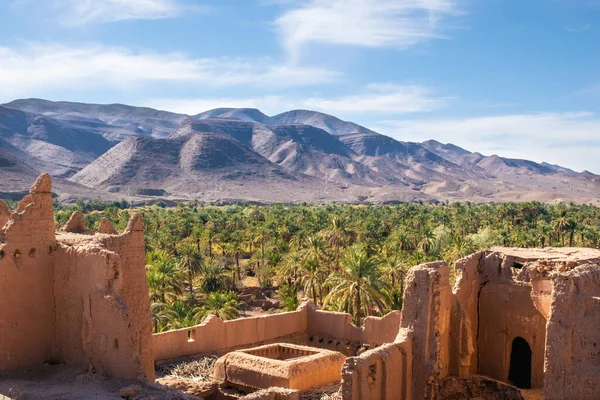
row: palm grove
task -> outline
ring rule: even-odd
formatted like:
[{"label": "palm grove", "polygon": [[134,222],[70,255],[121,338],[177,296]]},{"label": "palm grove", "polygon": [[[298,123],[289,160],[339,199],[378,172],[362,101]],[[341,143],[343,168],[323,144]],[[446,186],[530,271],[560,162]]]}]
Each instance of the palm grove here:
[{"label": "palm grove", "polygon": [[[388,206],[366,205],[341,205],[251,206],[245,205],[209,206],[191,202],[168,208],[153,205],[140,208],[145,224],[147,256],[147,273],[155,332],[197,325],[210,313],[225,319],[238,318],[242,304],[237,294],[247,276],[255,277],[261,287],[277,286],[283,310],[295,310],[301,297],[309,297],[323,309],[349,312],[358,326],[366,316],[384,314],[402,307],[405,277],[409,268],[424,262],[445,259],[451,266],[457,260],[476,251],[496,245],[522,247],[566,246],[600,247],[600,208],[591,205],[526,203],[479,204],[430,204],[410,203]],[[89,226],[94,226],[104,216],[123,229],[132,211],[125,202],[105,205],[79,202],[77,206],[57,207],[56,224],[64,224],[74,209],[84,210]]]}]

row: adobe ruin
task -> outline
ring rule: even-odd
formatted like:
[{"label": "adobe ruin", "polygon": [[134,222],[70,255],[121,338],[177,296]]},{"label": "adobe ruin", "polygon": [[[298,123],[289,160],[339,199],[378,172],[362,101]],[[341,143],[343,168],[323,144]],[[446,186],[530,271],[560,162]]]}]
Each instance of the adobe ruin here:
[{"label": "adobe ruin", "polygon": [[346,357],[338,352],[305,346],[277,343],[228,353],[217,361],[214,372],[214,377],[219,383],[233,385],[246,390],[267,389],[274,387],[303,391],[324,386],[341,381],[341,373]]},{"label": "adobe ruin", "polygon": [[16,211],[9,213],[4,203],[0,201],[0,222],[4,221],[0,231],[0,373],[40,365],[46,362],[58,362],[109,375],[132,379],[141,378],[154,379],[151,327],[147,284],[145,274],[144,237],[141,216],[135,214],[122,234],[88,234],[81,217],[75,214],[64,231],[56,232],[55,228],[50,176],[43,174],[32,186],[29,194],[20,202]]},{"label": "adobe ruin", "polygon": [[[50,177],[42,174],[14,213],[0,203],[0,374],[52,360],[115,377],[154,380],[154,365],[209,354],[223,355],[214,372],[219,384],[244,386],[252,399],[298,399],[301,390],[337,379],[341,385],[342,397],[347,400],[390,399],[449,399],[467,395],[484,398],[521,399],[521,393],[515,387],[543,390],[545,399],[595,399],[600,391],[600,250],[560,248],[532,249],[491,248],[460,260],[455,265],[456,284],[450,285],[450,267],[443,261],[413,267],[408,273],[403,311],[365,319],[363,327],[352,326],[349,314],[320,311],[310,300],[303,301],[297,311],[226,321],[210,315],[201,325],[152,335],[144,260],[144,241],[141,216],[133,216],[124,232],[119,234],[106,219],[100,225],[99,232],[91,233],[78,214],[61,231],[55,232]],[[323,383],[309,375],[323,368]]]}]

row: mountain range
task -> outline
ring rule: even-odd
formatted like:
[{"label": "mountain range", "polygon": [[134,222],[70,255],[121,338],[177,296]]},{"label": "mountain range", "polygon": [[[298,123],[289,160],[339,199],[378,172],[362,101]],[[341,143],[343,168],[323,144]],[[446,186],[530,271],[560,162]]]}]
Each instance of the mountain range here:
[{"label": "mountain range", "polygon": [[430,140],[420,143],[399,141],[356,124],[322,113],[305,110],[295,110],[268,117],[257,109],[237,108],[218,108],[192,116],[118,104],[104,105],[25,99],[0,105],[0,196],[23,192],[39,172],[48,172],[55,178],[57,194],[66,202],[80,197],[110,200],[120,198],[142,201],[153,199],[178,200],[282,202],[346,202],[447,201],[560,201],[597,202],[600,194],[600,177],[586,171],[580,173],[561,166],[471,152],[454,145]]}]

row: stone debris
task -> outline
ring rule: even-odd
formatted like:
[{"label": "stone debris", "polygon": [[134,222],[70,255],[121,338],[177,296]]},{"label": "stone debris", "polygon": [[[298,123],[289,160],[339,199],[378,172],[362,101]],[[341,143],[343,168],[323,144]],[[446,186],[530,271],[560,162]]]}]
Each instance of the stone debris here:
[{"label": "stone debris", "polygon": [[476,399],[489,400],[523,400],[523,397],[519,389],[505,383],[481,376],[474,376],[469,378],[448,377],[442,381],[440,392],[436,398],[438,400]]},{"label": "stone debris", "polygon": [[141,387],[138,385],[131,385],[121,389],[119,392],[120,397],[124,398],[125,399],[131,399],[141,393]]},{"label": "stone debris", "polygon": [[212,395],[216,392],[217,388],[216,382],[210,381],[202,381],[200,382],[188,379],[170,377],[158,378],[157,383],[179,390],[187,394],[196,396],[202,398],[208,397]]},{"label": "stone debris", "polygon": [[242,398],[250,400],[301,400],[300,392],[295,390],[287,389],[276,387],[271,387],[266,389],[262,389],[255,392],[247,395]]}]

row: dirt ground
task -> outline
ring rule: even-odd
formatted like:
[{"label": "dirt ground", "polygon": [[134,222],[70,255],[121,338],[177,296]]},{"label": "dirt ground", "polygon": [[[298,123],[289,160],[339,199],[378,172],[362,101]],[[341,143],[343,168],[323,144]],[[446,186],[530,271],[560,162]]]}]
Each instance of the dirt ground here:
[{"label": "dirt ground", "polygon": [[[188,395],[171,388],[162,385],[115,379],[108,379],[102,375],[83,373],[76,369],[64,366],[55,366],[45,365],[44,367],[4,375],[0,375],[0,399],[5,400],[2,395],[12,400],[123,400],[118,393],[121,389],[131,385],[138,385],[142,388],[139,394],[131,398],[131,400],[196,400],[200,397]],[[323,388],[301,394],[303,400],[332,400],[341,398],[338,385],[331,385],[331,387]],[[525,400],[544,400],[542,388],[532,390],[521,390]]]},{"label": "dirt ground", "polygon": [[45,365],[39,368],[2,375],[0,375],[0,394],[5,396],[12,400],[123,400],[118,393],[122,388],[132,385],[137,385],[141,386],[141,392],[130,399],[141,400],[197,400],[198,397],[190,396],[162,385],[115,379],[107,379],[101,375],[84,373],[70,367]]}]

